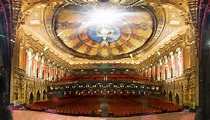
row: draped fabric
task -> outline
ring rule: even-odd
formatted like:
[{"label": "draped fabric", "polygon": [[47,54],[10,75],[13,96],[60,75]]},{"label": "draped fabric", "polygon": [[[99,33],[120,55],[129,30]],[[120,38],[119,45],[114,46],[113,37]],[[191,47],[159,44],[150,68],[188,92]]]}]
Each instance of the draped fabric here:
[{"label": "draped fabric", "polygon": [[[10,104],[10,97],[9,92],[10,94],[10,77],[11,73],[7,71],[11,71],[11,66],[12,48],[12,44],[10,41],[10,40],[12,37],[12,0],[0,0],[0,69],[1,67],[0,74],[0,106],[6,106]],[[2,69],[3,68],[5,69]]]},{"label": "draped fabric", "polygon": [[198,51],[199,59],[199,68],[200,66],[199,75],[200,76],[199,83],[199,105],[202,110],[202,114],[198,114],[198,116],[202,116],[204,120],[210,119],[210,104],[209,100],[210,98],[209,94],[210,86],[210,73],[209,75],[210,63],[209,65],[210,58],[209,49],[210,51],[209,43],[210,33],[209,35],[210,23],[210,1],[208,0],[199,0],[198,3],[198,12],[199,16],[198,23],[198,30],[199,34],[198,34],[199,52]]}]

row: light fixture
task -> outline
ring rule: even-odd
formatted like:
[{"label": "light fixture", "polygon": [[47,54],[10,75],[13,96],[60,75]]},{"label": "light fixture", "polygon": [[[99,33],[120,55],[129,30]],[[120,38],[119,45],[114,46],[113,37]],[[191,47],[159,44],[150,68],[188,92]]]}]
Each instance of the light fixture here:
[{"label": "light fixture", "polygon": [[28,22],[32,25],[39,25],[40,24],[40,20],[37,19],[33,19]]},{"label": "light fixture", "polygon": [[59,36],[63,33],[61,32],[60,32],[56,35]]},{"label": "light fixture", "polygon": [[130,54],[130,57],[133,58],[133,54]]},{"label": "light fixture", "polygon": [[157,54],[160,55],[160,53],[161,52],[157,51]]},{"label": "light fixture", "polygon": [[12,39],[9,41],[14,42],[16,42]]},{"label": "light fixture", "polygon": [[49,47],[44,47],[43,51],[44,50],[45,52],[48,48]]},{"label": "light fixture", "polygon": [[92,12],[91,10],[87,16],[88,18],[88,23],[91,24],[99,24],[103,25],[110,24],[108,25],[113,24],[119,21],[120,19],[120,21],[124,18],[130,15],[132,13],[122,12],[122,9],[105,8],[95,8],[95,10],[94,8]]}]

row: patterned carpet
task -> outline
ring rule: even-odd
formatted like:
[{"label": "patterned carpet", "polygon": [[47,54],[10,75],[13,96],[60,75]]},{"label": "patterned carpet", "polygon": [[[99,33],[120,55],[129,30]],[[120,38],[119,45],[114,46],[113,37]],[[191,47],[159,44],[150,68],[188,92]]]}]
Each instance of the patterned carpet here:
[{"label": "patterned carpet", "polygon": [[54,114],[42,112],[33,111],[25,110],[14,110],[12,111],[14,120],[194,120],[195,113],[189,112],[188,111],[178,112],[169,113],[159,114],[150,115],[142,116],[124,117],[111,118],[105,117],[92,117],[74,116],[69,116]]}]

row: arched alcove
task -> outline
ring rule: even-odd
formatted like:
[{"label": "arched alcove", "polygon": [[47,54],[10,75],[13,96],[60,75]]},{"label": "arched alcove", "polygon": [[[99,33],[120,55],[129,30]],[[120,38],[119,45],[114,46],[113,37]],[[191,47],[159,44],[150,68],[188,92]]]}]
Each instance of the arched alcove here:
[{"label": "arched alcove", "polygon": [[30,104],[33,103],[33,93],[32,92],[30,93],[29,102]]},{"label": "arched alcove", "polygon": [[166,93],[165,89],[163,92],[163,96],[165,97]]},{"label": "arched alcove", "polygon": [[176,94],[176,104],[179,104],[180,99],[179,101],[179,96],[180,95]]},{"label": "arched alcove", "polygon": [[36,101],[39,101],[40,99],[40,94],[39,89],[37,93],[37,97]]},{"label": "arched alcove", "polygon": [[169,95],[169,101],[172,102],[172,94],[170,90]]},{"label": "arched alcove", "polygon": [[43,94],[43,100],[47,99],[46,98],[46,91],[44,89]]}]

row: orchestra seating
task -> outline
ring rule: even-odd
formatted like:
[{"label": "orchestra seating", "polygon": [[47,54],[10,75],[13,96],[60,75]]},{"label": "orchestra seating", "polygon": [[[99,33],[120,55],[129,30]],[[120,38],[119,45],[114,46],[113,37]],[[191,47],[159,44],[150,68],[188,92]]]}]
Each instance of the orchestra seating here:
[{"label": "orchestra seating", "polygon": [[126,98],[137,102],[143,105],[149,106],[149,107],[157,109],[162,111],[163,112],[167,112],[180,111],[185,109],[183,107],[178,105],[174,105],[174,104],[161,99],[153,98],[149,98],[149,99],[145,97],[142,97],[138,98],[134,96],[133,97],[129,96],[130,97],[126,97]]},{"label": "orchestra seating", "polygon": [[33,104],[27,104],[25,107],[28,109],[34,110],[41,111],[48,109],[50,109],[61,106],[77,101],[85,97],[72,96],[74,97],[68,97],[56,98],[58,97],[51,99],[53,100],[44,100],[36,102]]},{"label": "orchestra seating", "polygon": [[122,96],[114,95],[105,95],[107,96],[99,95],[90,95],[88,96],[75,96],[69,97],[55,98],[51,100],[47,100],[36,102],[33,104],[28,104],[25,106],[27,109],[39,111],[50,111],[53,113],[55,113],[67,115],[74,115],[97,116],[101,116],[103,111],[101,111],[102,104],[105,98],[106,98],[106,103],[108,107],[108,115],[111,116],[118,117],[127,116],[142,115],[158,113],[171,112],[180,111],[184,109],[182,106],[174,105],[174,104],[161,99],[144,97],[137,95],[124,95],[126,96],[120,95]]},{"label": "orchestra seating", "polygon": [[136,102],[131,101],[127,99],[119,97],[112,99],[108,99],[108,110],[109,114],[113,115],[114,116],[125,116],[138,115],[145,114],[160,113],[161,111],[156,109],[145,106],[142,105]]},{"label": "orchestra seating", "polygon": [[90,97],[86,98],[82,100],[72,103],[71,103],[67,105],[57,107],[53,109],[56,113],[64,114],[73,115],[91,115],[93,111],[94,111],[94,112],[96,116],[100,116],[101,113],[98,111],[100,107],[101,101],[102,103],[102,98],[94,97]]}]

